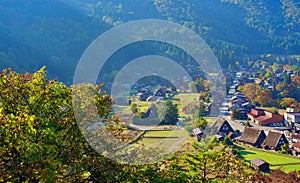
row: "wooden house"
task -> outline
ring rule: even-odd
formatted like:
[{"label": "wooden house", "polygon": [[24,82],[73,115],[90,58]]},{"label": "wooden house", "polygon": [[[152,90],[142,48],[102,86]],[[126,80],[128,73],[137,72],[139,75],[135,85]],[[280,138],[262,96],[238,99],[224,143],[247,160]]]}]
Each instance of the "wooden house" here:
[{"label": "wooden house", "polygon": [[194,130],[193,128],[193,134],[195,137],[198,143],[199,142],[200,142],[202,138],[203,134],[203,133],[199,128],[195,128]]},{"label": "wooden house", "polygon": [[215,128],[217,134],[223,136],[227,136],[230,132],[234,132],[233,128],[231,126],[228,121],[223,118],[221,118],[217,120],[213,126],[213,128]]},{"label": "wooden house", "polygon": [[257,158],[251,161],[251,163],[252,168],[254,168],[256,170],[263,171],[261,172],[266,172],[270,170],[269,167],[269,163],[266,163],[268,162],[262,160],[258,158]]},{"label": "wooden house", "polygon": [[236,140],[242,143],[250,145],[256,147],[261,147],[261,145],[264,141],[266,137],[266,135],[263,130],[261,130],[254,128],[249,127],[245,127],[244,132],[243,130],[242,136]]},{"label": "wooden house", "polygon": [[268,135],[264,141],[262,145],[265,149],[280,150],[281,150],[281,146],[285,144],[288,144],[288,141],[284,134],[278,133],[280,132],[269,131]]},{"label": "wooden house", "polygon": [[279,127],[284,125],[284,120],[283,116],[282,116],[278,114],[272,113],[268,111],[261,109],[252,109],[250,113],[248,113],[248,117],[252,122],[262,126],[266,126]]}]

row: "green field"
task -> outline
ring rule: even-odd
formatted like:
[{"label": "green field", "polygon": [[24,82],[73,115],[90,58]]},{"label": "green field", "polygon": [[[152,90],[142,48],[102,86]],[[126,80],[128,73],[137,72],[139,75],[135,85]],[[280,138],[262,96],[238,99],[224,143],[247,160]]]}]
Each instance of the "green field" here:
[{"label": "green field", "polygon": [[174,132],[170,131],[149,131],[143,136],[146,137],[152,136],[159,137],[168,137],[169,136]]},{"label": "green field", "polygon": [[[267,152],[248,147],[242,146],[237,146],[237,147],[240,151],[242,158],[249,162],[254,159],[257,158],[259,158],[269,163],[270,163],[270,169],[279,169],[285,172],[290,172],[296,170],[300,170],[300,162],[300,158],[292,157],[293,156],[282,155],[272,152],[271,151]],[[292,164],[294,163],[299,163],[299,164]]]},{"label": "green field", "polygon": [[184,130],[174,130],[170,131],[162,130],[158,130],[154,131],[147,131],[145,135],[143,136],[146,137],[163,137],[161,138],[172,136],[178,137],[187,136],[188,134],[188,132]]},{"label": "green field", "polygon": [[154,148],[162,148],[166,151],[168,151],[169,148],[173,148],[174,147],[180,142],[185,142],[188,137],[189,139],[188,132],[184,130],[179,130],[167,131],[161,130],[159,131],[147,131],[144,135],[142,139],[137,143],[141,143],[145,145],[146,146]]}]

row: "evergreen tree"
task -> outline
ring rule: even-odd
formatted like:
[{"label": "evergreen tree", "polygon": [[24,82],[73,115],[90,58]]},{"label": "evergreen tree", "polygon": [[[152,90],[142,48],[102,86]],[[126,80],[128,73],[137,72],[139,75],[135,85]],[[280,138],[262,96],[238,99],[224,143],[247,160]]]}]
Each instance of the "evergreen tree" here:
[{"label": "evergreen tree", "polygon": [[168,101],[170,100],[166,101],[166,113],[161,124],[164,125],[176,125],[176,123],[178,120],[179,115],[178,112],[178,107],[177,105],[172,103],[172,101]]}]

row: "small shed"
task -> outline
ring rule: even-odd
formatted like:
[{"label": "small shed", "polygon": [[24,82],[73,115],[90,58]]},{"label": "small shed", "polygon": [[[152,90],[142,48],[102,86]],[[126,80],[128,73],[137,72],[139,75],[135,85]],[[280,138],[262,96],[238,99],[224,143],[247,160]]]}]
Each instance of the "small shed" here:
[{"label": "small shed", "polygon": [[224,140],[224,136],[223,136],[216,134],[215,137],[217,141],[218,142],[222,142]]},{"label": "small shed", "polygon": [[203,135],[203,133],[199,128],[195,128],[194,130],[193,128],[193,133],[195,137],[197,140],[197,142],[200,142]]},{"label": "small shed", "polygon": [[265,172],[269,171],[269,163],[268,163],[265,161],[258,158],[257,158],[251,161],[251,163],[252,168],[253,168],[260,171]]}]

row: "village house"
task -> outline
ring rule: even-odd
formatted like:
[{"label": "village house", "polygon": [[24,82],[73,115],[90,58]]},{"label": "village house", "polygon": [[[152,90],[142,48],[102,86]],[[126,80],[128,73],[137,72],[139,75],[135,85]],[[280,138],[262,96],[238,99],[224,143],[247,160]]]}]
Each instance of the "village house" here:
[{"label": "village house", "polygon": [[231,114],[233,111],[239,110],[240,111],[240,115],[239,115],[238,119],[245,120],[248,118],[247,115],[248,112],[253,108],[255,107],[249,102],[248,103],[248,99],[240,92],[235,92],[233,95],[233,97],[231,99],[232,106],[227,109],[230,111]]},{"label": "village house", "polygon": [[292,123],[296,123],[300,124],[300,112],[285,112],[284,115],[284,120],[285,124],[289,124],[290,125]]},{"label": "village house", "polygon": [[237,138],[237,141],[241,142],[241,143],[250,145],[256,147],[261,147],[261,145],[265,139],[266,137],[266,135],[263,130],[261,130],[254,128],[249,127],[245,127],[245,128],[243,132],[241,137]]},{"label": "village house", "polygon": [[164,87],[162,87],[158,89],[154,96],[161,97],[165,98],[167,93],[167,89]]},{"label": "village house", "polygon": [[274,150],[278,151],[276,150],[281,150],[281,146],[285,144],[288,144],[288,141],[285,135],[281,133],[273,131],[269,131],[268,135],[267,136],[262,145],[263,148],[268,149]]},{"label": "village house", "polygon": [[230,132],[234,132],[233,128],[231,126],[228,122],[228,121],[223,118],[219,118],[215,123],[213,126],[213,127],[216,131],[217,134],[224,137],[225,136],[227,136]]},{"label": "village house", "polygon": [[255,158],[255,159],[251,161],[251,167],[256,170],[263,171],[261,172],[265,172],[269,171],[269,163],[266,163],[268,162],[262,160],[258,158]]},{"label": "village house", "polygon": [[153,95],[153,94],[152,90],[150,86],[147,86],[147,87],[140,89],[136,95],[136,99],[139,101],[147,101],[148,98]]},{"label": "village house", "polygon": [[238,105],[241,106],[242,104],[247,102],[247,99],[241,98],[236,98],[232,100],[232,104],[234,105]]},{"label": "village house", "polygon": [[242,104],[242,108],[243,106],[245,108],[247,112],[249,112],[256,107],[255,106],[255,105],[249,102],[246,102]]},{"label": "village house", "polygon": [[261,109],[252,109],[250,113],[248,113],[248,119],[252,121],[252,122],[262,126],[266,126],[277,127],[284,126],[284,120],[283,116],[282,116],[278,114],[272,113],[268,111]]},{"label": "village house", "polygon": [[235,111],[238,110],[240,111],[240,115],[236,118],[242,120],[246,120],[247,118],[247,109],[245,107],[238,105],[234,104],[236,105],[233,105],[227,109],[231,112],[228,113],[232,114],[234,110]]},{"label": "village house", "polygon": [[149,96],[149,94],[148,93],[144,93],[140,92],[136,94],[136,99],[139,101],[146,101]]}]

